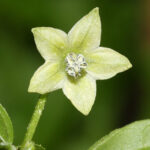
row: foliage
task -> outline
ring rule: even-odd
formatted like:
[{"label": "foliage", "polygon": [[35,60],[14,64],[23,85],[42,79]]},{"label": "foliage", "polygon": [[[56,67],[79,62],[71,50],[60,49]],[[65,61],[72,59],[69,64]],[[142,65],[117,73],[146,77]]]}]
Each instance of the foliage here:
[{"label": "foliage", "polygon": [[144,120],[142,121],[138,121],[124,127],[120,129],[115,130],[108,135],[103,138],[94,144],[89,150],[149,150],[150,146],[150,120]]}]

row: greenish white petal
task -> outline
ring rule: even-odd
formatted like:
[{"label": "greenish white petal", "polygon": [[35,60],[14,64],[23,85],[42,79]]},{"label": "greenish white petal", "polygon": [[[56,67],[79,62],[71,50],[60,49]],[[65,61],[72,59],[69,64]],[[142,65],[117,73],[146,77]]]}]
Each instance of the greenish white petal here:
[{"label": "greenish white petal", "polygon": [[79,111],[85,115],[88,115],[94,103],[96,95],[96,82],[92,77],[87,74],[85,74],[85,75],[77,79],[78,80],[74,79],[68,78],[64,83],[63,91],[66,96],[71,102]]},{"label": "greenish white petal", "polygon": [[61,56],[63,51],[64,52],[67,48],[68,44],[68,37],[66,33],[58,29],[53,28],[49,27],[36,27],[38,28],[33,28],[32,30],[34,37],[37,48],[40,53],[45,60],[54,60]]},{"label": "greenish white petal", "polygon": [[85,50],[85,51],[93,49],[99,47],[100,43],[101,31],[101,25],[99,13],[99,9],[97,8],[95,8],[75,24],[68,34],[69,38],[69,40],[71,47],[72,50]]},{"label": "greenish white petal", "polygon": [[86,69],[86,71],[96,79],[97,79],[101,80],[110,78],[114,76],[118,73],[122,72],[132,67],[131,63],[129,61],[126,57],[115,51],[109,48],[100,47],[88,54],[87,55],[87,60],[88,65]]},{"label": "greenish white petal", "polygon": [[65,77],[65,72],[63,72],[60,68],[60,64],[58,63],[47,62],[43,65],[36,71],[31,80],[30,83],[28,91],[30,92],[34,92],[42,94],[48,93],[55,90],[62,88]]}]

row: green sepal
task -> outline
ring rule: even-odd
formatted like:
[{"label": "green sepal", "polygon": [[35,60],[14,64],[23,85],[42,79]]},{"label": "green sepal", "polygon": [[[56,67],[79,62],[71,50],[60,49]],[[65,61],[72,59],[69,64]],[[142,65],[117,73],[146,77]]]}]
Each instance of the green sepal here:
[{"label": "green sepal", "polygon": [[35,144],[35,150],[45,150],[45,148],[40,145]]},{"label": "green sepal", "polygon": [[150,150],[150,120],[145,120],[141,121],[138,121],[124,127],[113,131],[108,135],[104,137],[94,144],[89,150]]},{"label": "green sepal", "polygon": [[30,142],[24,147],[20,149],[23,150],[45,150],[45,148],[44,148],[40,145],[33,143],[35,142]]},{"label": "green sepal", "polygon": [[11,120],[10,120],[9,116],[4,107],[0,104],[0,142],[6,143],[10,143],[10,145],[13,141],[13,128]]},{"label": "green sepal", "polygon": [[17,149],[14,145],[7,143],[0,143],[0,150],[17,150]]}]

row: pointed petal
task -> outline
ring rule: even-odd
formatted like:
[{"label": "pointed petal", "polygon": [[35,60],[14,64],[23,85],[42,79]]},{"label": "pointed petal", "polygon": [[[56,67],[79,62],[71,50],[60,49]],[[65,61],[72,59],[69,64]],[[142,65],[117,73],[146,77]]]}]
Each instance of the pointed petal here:
[{"label": "pointed petal", "polygon": [[67,79],[64,83],[63,91],[66,96],[71,102],[79,111],[85,115],[88,115],[94,103],[96,95],[96,81],[91,77],[87,74],[86,75],[76,80]]},{"label": "pointed petal", "polygon": [[65,79],[65,73],[60,70],[60,65],[57,63],[55,63],[47,62],[43,65],[36,71],[31,80],[30,83],[28,91],[31,92],[33,92],[43,94],[48,93],[55,90],[62,88],[64,79]]},{"label": "pointed petal", "polygon": [[113,50],[109,48],[99,47],[99,48],[95,50],[88,54],[87,59],[88,65],[86,69],[87,72],[96,79],[97,79],[101,80],[110,78],[114,76],[118,73],[122,72],[132,67],[132,66],[128,59],[124,56]]},{"label": "pointed petal", "polygon": [[32,30],[34,37],[37,48],[42,56],[45,60],[51,60],[56,59],[66,50],[68,43],[68,38],[66,33],[58,29],[53,28],[49,27],[36,27],[38,28],[33,28]]},{"label": "pointed petal", "polygon": [[68,34],[69,38],[69,41],[71,45],[72,50],[90,50],[99,47],[100,43],[101,31],[101,25],[99,13],[99,9],[98,8],[94,8],[89,14],[85,16],[75,24]]}]

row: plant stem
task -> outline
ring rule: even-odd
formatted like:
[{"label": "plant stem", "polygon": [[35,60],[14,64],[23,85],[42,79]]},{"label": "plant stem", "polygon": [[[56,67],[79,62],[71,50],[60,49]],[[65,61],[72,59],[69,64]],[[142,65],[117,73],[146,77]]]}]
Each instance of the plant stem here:
[{"label": "plant stem", "polygon": [[47,99],[47,95],[41,95],[39,99],[35,108],[35,110],[33,114],[30,122],[28,126],[27,131],[25,135],[24,140],[22,146],[23,149],[29,142],[31,142],[32,139],[34,134],[39,121],[42,114],[42,112],[44,109],[45,103]]}]

